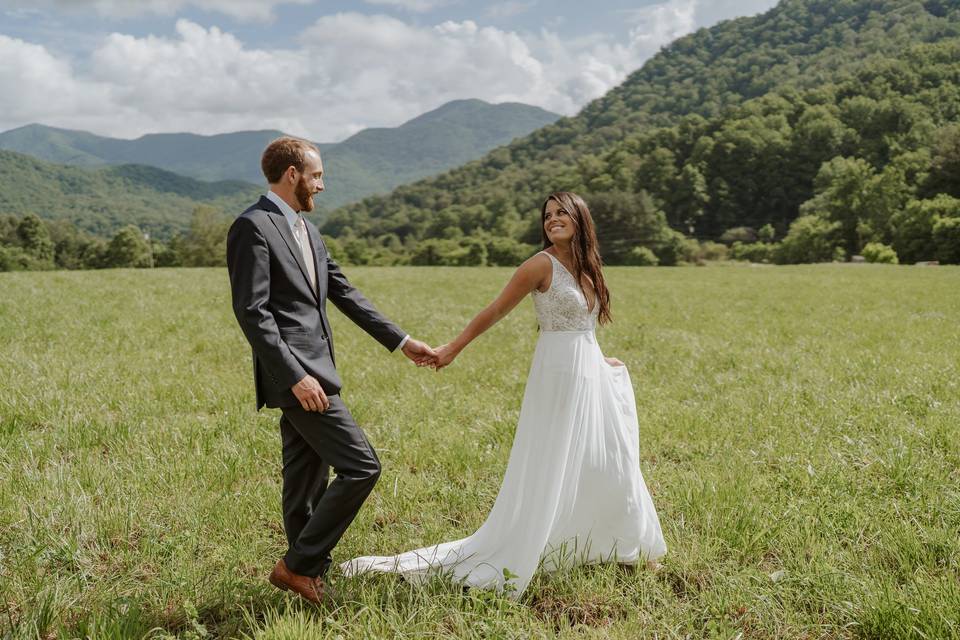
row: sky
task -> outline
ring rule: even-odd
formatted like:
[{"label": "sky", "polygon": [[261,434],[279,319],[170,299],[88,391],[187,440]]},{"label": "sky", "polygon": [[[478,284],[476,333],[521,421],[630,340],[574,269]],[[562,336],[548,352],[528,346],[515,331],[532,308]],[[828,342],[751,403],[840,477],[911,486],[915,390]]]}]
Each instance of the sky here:
[{"label": "sky", "polygon": [[521,102],[569,116],[622,81],[662,47],[678,37],[726,19],[762,13],[776,4],[775,0],[488,0],[289,0],[0,0],[0,132],[33,122],[127,139],[150,133],[189,132],[207,135],[244,130],[276,129],[321,142],[337,142],[366,127],[398,125],[454,99],[478,98],[492,103]]}]

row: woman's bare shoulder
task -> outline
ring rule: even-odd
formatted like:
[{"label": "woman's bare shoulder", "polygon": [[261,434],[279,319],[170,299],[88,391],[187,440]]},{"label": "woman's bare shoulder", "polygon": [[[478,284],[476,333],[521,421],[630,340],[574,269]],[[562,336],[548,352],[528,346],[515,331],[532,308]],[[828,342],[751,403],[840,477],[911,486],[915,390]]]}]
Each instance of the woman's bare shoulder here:
[{"label": "woman's bare shoulder", "polygon": [[542,292],[548,290],[552,276],[552,262],[545,251],[541,251],[529,258],[520,265],[517,270],[517,274],[535,283],[535,288]]}]

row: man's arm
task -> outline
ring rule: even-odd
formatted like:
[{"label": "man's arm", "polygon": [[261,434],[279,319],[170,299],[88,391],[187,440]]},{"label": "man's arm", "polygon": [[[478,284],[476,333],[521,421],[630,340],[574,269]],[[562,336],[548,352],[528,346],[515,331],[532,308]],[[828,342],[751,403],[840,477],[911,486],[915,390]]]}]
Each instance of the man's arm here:
[{"label": "man's arm", "polygon": [[291,388],[306,377],[307,373],[281,338],[274,316],[268,309],[270,286],[270,256],[266,240],[252,220],[239,216],[230,229],[227,240],[227,262],[232,292],[233,310],[241,328],[257,357],[277,383],[285,388]]},{"label": "man's arm", "polygon": [[[330,256],[327,251],[328,297],[346,316],[390,351],[394,351],[408,335],[380,313],[375,307],[361,292],[351,285],[337,263]],[[405,348],[415,340],[406,340]]]}]

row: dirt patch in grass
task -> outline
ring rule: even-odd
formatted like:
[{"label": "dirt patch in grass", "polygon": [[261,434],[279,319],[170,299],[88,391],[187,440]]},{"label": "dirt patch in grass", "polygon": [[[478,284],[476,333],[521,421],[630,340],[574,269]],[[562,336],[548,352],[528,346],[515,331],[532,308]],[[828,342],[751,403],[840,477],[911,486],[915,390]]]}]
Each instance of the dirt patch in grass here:
[{"label": "dirt patch in grass", "polygon": [[531,598],[529,606],[538,618],[552,625],[556,632],[564,628],[582,625],[595,628],[607,627],[627,617],[628,613],[627,608],[623,603],[611,601],[594,594],[587,595],[559,593],[548,588]]}]

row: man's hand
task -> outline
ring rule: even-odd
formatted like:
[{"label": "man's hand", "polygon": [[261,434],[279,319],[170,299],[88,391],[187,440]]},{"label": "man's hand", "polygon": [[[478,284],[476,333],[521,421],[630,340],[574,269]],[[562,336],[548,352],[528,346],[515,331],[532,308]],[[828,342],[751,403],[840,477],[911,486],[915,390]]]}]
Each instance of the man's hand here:
[{"label": "man's hand", "polygon": [[605,361],[612,367],[622,367],[626,365],[623,362],[616,358],[612,357],[605,357]]},{"label": "man's hand", "polygon": [[436,352],[427,344],[409,337],[402,349],[403,354],[420,367],[427,366],[435,366],[436,360]]},{"label": "man's hand", "polygon": [[301,404],[304,410],[324,413],[329,407],[329,400],[326,395],[320,384],[314,377],[307,375],[292,387],[292,391]]}]

